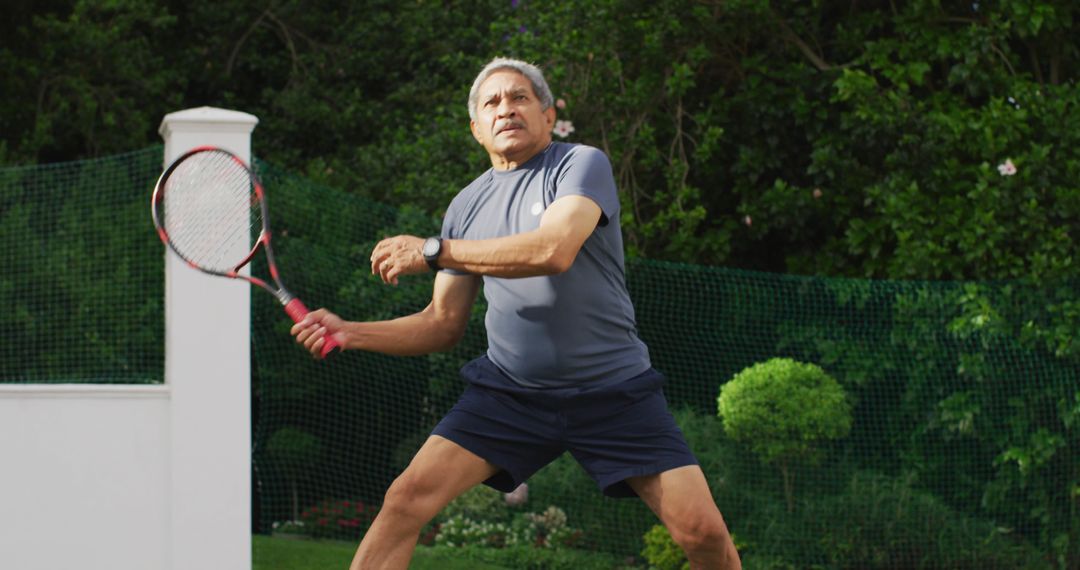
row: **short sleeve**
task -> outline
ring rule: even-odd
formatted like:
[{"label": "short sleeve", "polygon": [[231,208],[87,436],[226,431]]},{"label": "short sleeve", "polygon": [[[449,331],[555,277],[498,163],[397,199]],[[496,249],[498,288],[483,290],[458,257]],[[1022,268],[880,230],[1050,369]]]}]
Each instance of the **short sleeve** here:
[{"label": "short sleeve", "polygon": [[[460,239],[460,234],[457,225],[458,214],[457,201],[452,201],[444,216],[440,233],[441,239]],[[441,268],[440,271],[455,275],[469,275],[465,272],[448,268]]]},{"label": "short sleeve", "polygon": [[603,215],[600,225],[606,225],[612,219],[618,219],[619,201],[610,161],[602,151],[593,147],[580,145],[573,148],[567,155],[560,167],[556,182],[555,199],[573,195],[588,197],[598,204],[602,211]]}]

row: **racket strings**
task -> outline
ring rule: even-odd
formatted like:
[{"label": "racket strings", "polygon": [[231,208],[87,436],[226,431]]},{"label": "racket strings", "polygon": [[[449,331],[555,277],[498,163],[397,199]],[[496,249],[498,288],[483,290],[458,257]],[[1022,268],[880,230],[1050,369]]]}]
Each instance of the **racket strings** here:
[{"label": "racket strings", "polygon": [[253,178],[248,170],[230,155],[219,151],[206,151],[192,155],[177,166],[165,182],[163,196],[164,228],[178,253],[187,260],[205,269],[223,273],[233,270],[245,260],[261,235],[263,224],[261,200],[256,193]]}]

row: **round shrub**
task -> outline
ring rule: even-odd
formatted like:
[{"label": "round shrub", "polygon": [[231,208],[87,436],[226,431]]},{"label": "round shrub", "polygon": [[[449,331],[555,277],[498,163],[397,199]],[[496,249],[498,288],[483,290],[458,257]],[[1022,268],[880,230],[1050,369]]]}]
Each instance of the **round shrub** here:
[{"label": "round shrub", "polygon": [[718,412],[723,421],[725,433],[734,440],[746,443],[767,463],[802,458],[813,458],[817,451],[815,443],[825,439],[838,439],[847,435],[851,426],[851,411],[844,391],[839,383],[818,366],[783,358],[777,358],[751,366],[739,373],[721,389],[718,399]]},{"label": "round shrub", "polygon": [[782,475],[788,511],[794,511],[794,464],[804,461],[814,463],[819,459],[818,443],[823,440],[843,438],[850,430],[852,419],[845,392],[839,383],[818,366],[783,358],[776,358],[752,366],[742,371],[722,387],[718,399],[718,412],[722,419],[725,432],[731,439],[745,443],[764,461],[777,466]]}]

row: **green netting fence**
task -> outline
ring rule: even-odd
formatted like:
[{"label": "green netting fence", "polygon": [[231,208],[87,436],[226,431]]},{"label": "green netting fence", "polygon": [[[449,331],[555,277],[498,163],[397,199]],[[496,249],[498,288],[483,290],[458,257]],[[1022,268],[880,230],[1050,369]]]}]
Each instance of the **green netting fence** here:
[{"label": "green netting fence", "polygon": [[149,217],[148,193],[162,167],[161,146],[96,160],[0,169],[0,383],[160,383],[163,379],[164,331],[164,265],[160,244],[145,238],[154,229]]},{"label": "green netting fence", "polygon": [[[1080,568],[1080,366],[1075,351],[1056,346],[1037,332],[1054,323],[1060,307],[1076,306],[1076,286],[1040,287],[1015,283],[897,282],[787,276],[631,259],[626,272],[642,335],[657,367],[668,376],[666,395],[705,472],[749,568]],[[96,161],[0,171],[0,321],[5,339],[0,354],[0,382],[92,381],[117,382],[160,381],[162,368],[161,249],[148,220],[148,196],[162,156],[160,147]],[[482,297],[463,342],[450,352],[410,359],[349,352],[329,362],[313,362],[287,335],[291,324],[271,295],[252,290],[254,527],[258,533],[356,540],[363,535],[386,489],[462,390],[458,367],[485,351]],[[267,164],[260,164],[270,201],[278,260],[288,286],[311,306],[326,306],[353,320],[388,318],[419,310],[430,300],[431,276],[415,276],[391,288],[370,275],[368,253],[378,238],[399,233],[428,235],[437,231],[438,220],[408,207],[393,208],[317,184]],[[842,385],[852,408],[851,432],[840,439],[816,442],[817,459],[786,464],[792,485],[786,491],[781,466],[758,457],[749,443],[729,439],[716,412],[719,387],[749,366],[779,357],[817,364]],[[505,542],[516,518],[556,507],[565,512],[569,532],[562,548],[596,552],[642,564],[643,535],[658,521],[639,501],[605,499],[567,456],[531,478],[527,503],[510,507],[498,493],[472,492],[427,528],[421,542],[437,541],[451,513],[471,518],[491,548]],[[59,333],[79,351],[57,356],[42,348]],[[80,288],[89,282],[96,293],[86,299]]]}]

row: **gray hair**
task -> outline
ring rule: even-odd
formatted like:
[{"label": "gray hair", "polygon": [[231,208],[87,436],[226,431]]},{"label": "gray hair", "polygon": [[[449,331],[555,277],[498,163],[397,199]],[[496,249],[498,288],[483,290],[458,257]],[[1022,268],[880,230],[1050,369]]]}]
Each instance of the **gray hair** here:
[{"label": "gray hair", "polygon": [[535,65],[519,60],[497,57],[486,65],[476,78],[469,93],[468,108],[470,117],[474,122],[477,117],[477,109],[479,94],[479,89],[482,83],[495,72],[503,70],[511,70],[516,71],[526,77],[530,82],[534,92],[542,106],[542,110],[546,110],[554,105],[554,99],[551,91],[540,69]]}]

